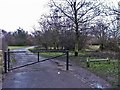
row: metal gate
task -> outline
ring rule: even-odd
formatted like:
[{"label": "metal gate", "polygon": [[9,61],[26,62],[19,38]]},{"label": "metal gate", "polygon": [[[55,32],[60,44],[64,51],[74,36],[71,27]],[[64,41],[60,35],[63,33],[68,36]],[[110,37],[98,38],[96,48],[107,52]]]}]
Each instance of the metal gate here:
[{"label": "metal gate", "polygon": [[[63,56],[67,55],[66,56],[66,70],[69,70],[69,51],[67,50],[48,50],[44,49],[36,50],[31,51],[34,53],[29,53],[26,51],[10,51],[10,49],[8,49],[8,50],[4,52],[4,73],[7,73],[9,71],[20,68],[31,65],[41,62],[47,61],[48,60],[53,59]],[[64,54],[56,56],[55,57],[47,58],[41,60],[40,57],[40,53],[43,52],[41,53],[46,52],[61,52]],[[34,61],[26,61],[27,59],[22,62],[21,60],[21,58],[26,58],[23,56],[25,56],[29,57],[29,55],[34,55],[35,57]],[[19,65],[16,64],[16,61],[15,59],[19,59],[20,60],[16,60],[21,62],[21,63],[22,64],[18,63]],[[17,56],[18,54],[19,58],[18,57],[16,58],[16,54]]]}]

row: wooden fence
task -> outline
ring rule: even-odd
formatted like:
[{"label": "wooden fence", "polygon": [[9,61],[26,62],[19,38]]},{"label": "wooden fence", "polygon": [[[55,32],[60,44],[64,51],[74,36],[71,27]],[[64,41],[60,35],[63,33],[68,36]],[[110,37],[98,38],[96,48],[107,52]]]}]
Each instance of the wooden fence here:
[{"label": "wooden fence", "polygon": [[103,59],[104,58],[100,59],[95,59],[87,58],[86,66],[89,67],[90,67],[90,63],[94,62],[92,63],[96,62],[100,62],[98,63],[104,62],[108,62],[110,65],[110,59],[109,58]]}]

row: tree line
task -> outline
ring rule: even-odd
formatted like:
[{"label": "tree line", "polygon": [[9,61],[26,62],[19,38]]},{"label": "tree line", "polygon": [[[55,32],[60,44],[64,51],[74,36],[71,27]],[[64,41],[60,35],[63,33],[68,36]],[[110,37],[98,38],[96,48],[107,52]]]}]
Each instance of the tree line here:
[{"label": "tree line", "polygon": [[17,29],[14,33],[8,32],[7,37],[9,38],[8,41],[9,45],[36,45],[43,48],[48,49],[65,49],[74,50],[75,52],[75,56],[78,56],[78,51],[83,49],[87,47],[90,45],[95,44],[100,45],[100,50],[112,50],[117,51],[119,50],[120,40],[120,17],[119,8],[115,8],[107,6],[104,4],[95,0],[61,0],[63,1],[55,0],[51,0],[49,3],[50,10],[49,14],[45,15],[46,14],[42,15],[38,22],[39,23],[39,27],[32,28],[34,29],[34,33],[33,31],[32,34],[27,34],[29,33],[21,28]]},{"label": "tree line", "polygon": [[2,33],[5,35],[7,43],[9,44],[7,45],[14,46],[23,46],[30,45],[34,45],[34,44],[33,40],[34,42],[33,37],[31,34],[28,34],[28,31],[26,31],[23,29],[19,27],[16,31],[12,32],[8,32],[4,30],[2,30]]},{"label": "tree line", "polygon": [[75,56],[78,56],[78,51],[88,46],[90,43],[91,41],[91,44],[99,44],[100,46],[100,50],[112,50],[119,51],[120,37],[120,23],[119,16],[120,18],[119,11],[120,5],[118,2],[118,7],[114,7],[108,6],[105,4],[99,1],[95,0],[61,0],[63,1],[55,0],[51,0],[50,4],[49,2],[50,10],[51,10],[49,14],[45,15],[42,15],[38,23],[39,23],[40,27],[36,29],[35,28],[36,32],[37,33],[37,29],[39,33],[38,36],[36,33],[36,36],[40,37],[43,39],[41,41],[42,43],[46,48],[51,47],[57,48],[60,47],[67,49],[74,49],[75,53]]}]

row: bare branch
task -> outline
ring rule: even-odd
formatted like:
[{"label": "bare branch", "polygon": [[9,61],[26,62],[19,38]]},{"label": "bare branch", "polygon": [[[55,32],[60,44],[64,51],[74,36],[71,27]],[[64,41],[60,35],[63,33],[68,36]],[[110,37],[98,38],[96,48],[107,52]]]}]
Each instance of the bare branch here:
[{"label": "bare branch", "polygon": [[80,2],[77,4],[80,5],[77,9],[77,11],[80,9],[86,4],[85,1],[84,2],[80,4]]},{"label": "bare branch", "polygon": [[56,6],[62,13],[73,21],[74,21],[73,17],[69,16],[67,13],[66,14],[64,10],[62,10],[62,8],[56,5],[56,3],[52,0],[52,1],[55,7]]},{"label": "bare branch", "polygon": [[[98,6],[102,4],[100,3],[94,6],[95,7],[92,6],[88,9],[84,12],[86,13],[82,13],[78,20],[78,21],[84,16],[91,10],[98,7]],[[88,21],[92,20],[93,19],[89,19]],[[95,14],[94,17],[96,17]],[[99,13],[100,15],[100,12]],[[92,18],[93,18],[93,17],[92,16]],[[85,20],[85,22],[86,22],[86,21]]]}]

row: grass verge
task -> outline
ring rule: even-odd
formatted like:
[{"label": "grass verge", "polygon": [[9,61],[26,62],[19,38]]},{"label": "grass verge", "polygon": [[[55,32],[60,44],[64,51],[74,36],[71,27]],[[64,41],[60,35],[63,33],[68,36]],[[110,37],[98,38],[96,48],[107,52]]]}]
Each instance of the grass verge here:
[{"label": "grass verge", "polygon": [[90,66],[88,69],[86,61],[87,59],[87,57],[77,56],[79,57],[70,56],[70,61],[81,67],[82,67],[92,72],[98,76],[99,76],[107,81],[114,87],[118,87],[118,83],[119,85],[118,80],[120,79],[118,79],[120,76],[119,69],[120,69],[119,65],[120,61],[118,60],[112,60],[111,59],[110,64],[107,62],[100,62],[102,61],[98,62],[92,62],[91,61]]},{"label": "grass verge", "polygon": [[[40,56],[48,58],[50,57],[54,57],[59,56],[64,54],[61,52],[40,52],[40,54],[39,52]],[[35,48],[33,48],[31,49],[28,50],[34,53],[33,51],[37,49]]]},{"label": "grass verge", "polygon": [[23,48],[26,48],[28,46],[8,46],[9,49],[12,50]]},{"label": "grass verge", "polygon": [[56,52],[43,52],[45,53],[41,53],[39,54],[43,57],[45,57],[49,58],[50,57],[54,57],[62,55],[64,53]]}]

